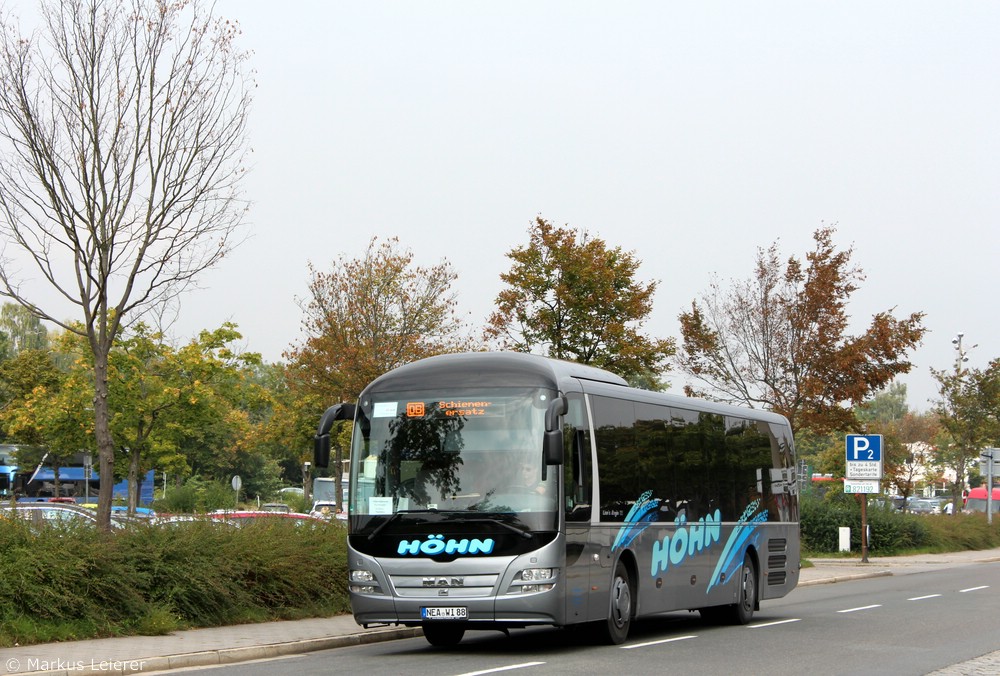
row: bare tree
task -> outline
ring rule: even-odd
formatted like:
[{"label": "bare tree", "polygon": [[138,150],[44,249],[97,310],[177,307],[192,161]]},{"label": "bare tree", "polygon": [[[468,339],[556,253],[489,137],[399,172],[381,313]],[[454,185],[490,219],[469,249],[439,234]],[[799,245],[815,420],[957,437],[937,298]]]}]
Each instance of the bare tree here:
[{"label": "bare tree", "polygon": [[[246,209],[240,190],[246,152],[246,130],[252,87],[246,52],[236,49],[237,25],[218,18],[198,0],[41,0],[41,29],[26,36],[6,17],[0,26],[0,215],[0,295],[16,301],[41,318],[86,337],[93,352],[95,434],[102,478],[98,511],[100,522],[109,527],[115,445],[109,428],[108,355],[123,323],[163,307],[192,285],[197,274],[218,262],[236,243]],[[43,301],[37,287],[28,288],[19,266],[24,265],[56,291],[56,302]],[[80,313],[70,320],[62,319],[67,302]]]},{"label": "bare tree", "polygon": [[754,275],[748,280],[736,281],[727,290],[715,282],[701,302],[693,301],[691,311],[679,315],[683,342],[676,366],[707,389],[684,388],[690,393],[771,410],[786,415],[795,431],[808,428],[818,433],[857,428],[854,412],[843,403],[856,405],[891,382],[896,375],[909,372],[912,366],[907,357],[924,335],[923,313],[917,312],[898,320],[890,310],[874,315],[868,328],[858,336],[849,335],[848,300],[863,279],[863,271],[851,262],[853,247],[839,252],[833,242],[834,228],[826,226],[814,232],[814,249],[806,255],[806,263],[792,256],[783,263],[776,243],[757,252]]}]

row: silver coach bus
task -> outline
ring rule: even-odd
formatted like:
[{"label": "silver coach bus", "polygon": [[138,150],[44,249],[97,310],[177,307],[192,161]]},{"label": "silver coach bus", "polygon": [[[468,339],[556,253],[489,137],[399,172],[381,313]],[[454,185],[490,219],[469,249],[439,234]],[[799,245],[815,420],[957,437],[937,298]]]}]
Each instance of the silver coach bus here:
[{"label": "silver coach bus", "polygon": [[525,354],[500,352],[445,355],[416,361],[379,377],[362,392],[358,404],[337,404],[325,412],[316,437],[315,465],[328,466],[333,421],[354,419],[349,491],[348,583],[355,620],[365,626],[384,623],[421,626],[428,641],[437,646],[457,645],[467,630],[592,623],[609,643],[623,643],[634,619],[674,610],[699,610],[705,621],[747,624],[762,600],[782,597],[795,587],[799,574],[799,527],[793,439],[787,420],[780,415],[631,388],[620,377],[594,367]]}]

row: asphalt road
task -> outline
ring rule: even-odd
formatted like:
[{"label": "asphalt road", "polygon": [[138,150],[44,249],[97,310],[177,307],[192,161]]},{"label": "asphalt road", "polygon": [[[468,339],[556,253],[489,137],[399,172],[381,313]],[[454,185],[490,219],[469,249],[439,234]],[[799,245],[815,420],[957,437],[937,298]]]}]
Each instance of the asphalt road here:
[{"label": "asphalt road", "polygon": [[636,624],[627,644],[620,646],[596,646],[586,630],[542,628],[512,631],[509,638],[498,632],[469,632],[458,647],[445,650],[432,648],[421,637],[222,667],[198,669],[216,676],[261,676],[294,671],[298,676],[338,673],[435,675],[526,674],[757,674],[807,676],[858,674],[924,675],[941,669],[950,674],[997,673],[991,670],[966,670],[957,665],[1000,649],[996,622],[1000,604],[1000,562],[798,588],[784,599],[766,602],[749,626],[719,627],[704,625],[697,614],[674,613]]}]

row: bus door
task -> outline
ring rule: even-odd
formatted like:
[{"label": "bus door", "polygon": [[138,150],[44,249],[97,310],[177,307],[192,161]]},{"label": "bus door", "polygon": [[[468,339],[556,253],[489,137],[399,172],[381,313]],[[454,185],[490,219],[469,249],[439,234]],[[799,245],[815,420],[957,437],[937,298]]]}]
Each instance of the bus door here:
[{"label": "bus door", "polygon": [[591,542],[593,464],[589,428],[586,421],[586,410],[580,396],[571,394],[564,432],[565,460],[563,467],[564,517],[566,540],[565,590],[566,614],[566,625],[591,619],[590,592],[592,584],[591,576],[595,558],[600,552],[599,546]]}]

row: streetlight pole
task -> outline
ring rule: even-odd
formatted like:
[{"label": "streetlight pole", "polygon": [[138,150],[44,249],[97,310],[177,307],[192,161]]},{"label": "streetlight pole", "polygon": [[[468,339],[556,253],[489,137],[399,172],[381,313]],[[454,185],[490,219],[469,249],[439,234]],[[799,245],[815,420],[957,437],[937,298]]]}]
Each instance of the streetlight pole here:
[{"label": "streetlight pole", "polygon": [[[952,342],[955,347],[957,352],[956,365],[956,374],[961,380],[963,364],[967,363],[968,359],[966,351],[963,346],[964,333],[959,332]],[[972,349],[978,346],[977,344],[969,348]]]},{"label": "streetlight pole", "polygon": [[[963,365],[968,362],[967,352],[963,345],[964,332],[959,332],[952,342],[955,347],[957,353],[956,362],[956,375],[957,383],[956,387],[960,390],[963,386],[962,382],[963,374]],[[966,476],[956,476],[956,481],[961,481],[962,490],[967,485]],[[953,495],[953,502],[956,506],[953,510],[955,514],[958,514],[957,505],[959,496]],[[974,344],[970,349],[976,348],[979,344]],[[962,451],[964,457],[965,450]]]}]

